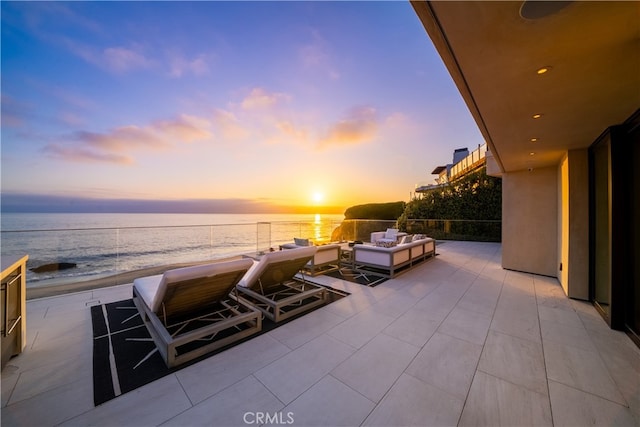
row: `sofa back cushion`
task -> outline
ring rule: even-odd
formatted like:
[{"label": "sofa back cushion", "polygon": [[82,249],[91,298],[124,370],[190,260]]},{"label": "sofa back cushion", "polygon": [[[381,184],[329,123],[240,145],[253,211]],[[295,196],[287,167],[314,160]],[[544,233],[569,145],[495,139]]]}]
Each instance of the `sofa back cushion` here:
[{"label": "sofa back cushion", "polygon": [[384,239],[397,239],[398,231],[400,230],[392,228],[388,228],[385,233]]}]

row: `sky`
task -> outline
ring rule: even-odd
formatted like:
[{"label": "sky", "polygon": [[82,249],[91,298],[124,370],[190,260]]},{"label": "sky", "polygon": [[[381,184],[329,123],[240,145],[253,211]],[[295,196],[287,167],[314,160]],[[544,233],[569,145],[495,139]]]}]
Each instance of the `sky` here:
[{"label": "sky", "polygon": [[452,162],[453,149],[481,145],[483,138],[421,23],[408,1],[370,2],[1,2],[1,207],[3,211],[50,211],[305,212],[343,212],[346,206],[408,200],[417,183],[432,183],[432,168]]}]

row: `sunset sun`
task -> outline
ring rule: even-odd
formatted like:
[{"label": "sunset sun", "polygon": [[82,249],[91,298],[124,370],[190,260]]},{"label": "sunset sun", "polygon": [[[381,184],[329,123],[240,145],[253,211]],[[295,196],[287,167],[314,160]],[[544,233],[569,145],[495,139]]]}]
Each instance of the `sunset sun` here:
[{"label": "sunset sun", "polygon": [[320,204],[323,202],[324,198],[324,194],[320,192],[314,192],[312,195],[312,199],[315,204]]}]

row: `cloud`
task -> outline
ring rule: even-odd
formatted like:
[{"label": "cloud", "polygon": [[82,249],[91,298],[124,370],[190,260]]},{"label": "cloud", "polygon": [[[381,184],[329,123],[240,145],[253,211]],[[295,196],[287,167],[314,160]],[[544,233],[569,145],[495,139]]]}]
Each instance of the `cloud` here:
[{"label": "cloud", "polygon": [[226,138],[236,140],[243,139],[249,136],[250,132],[242,126],[236,115],[232,112],[220,109],[215,109],[213,116],[213,121],[216,129]]},{"label": "cloud", "polygon": [[170,70],[168,74],[172,77],[177,78],[189,73],[198,76],[209,74],[209,63],[211,59],[211,55],[201,54],[192,59],[187,59],[181,55],[173,53],[169,55],[169,66]]},{"label": "cloud", "polygon": [[212,134],[209,130],[211,124],[208,120],[184,114],[175,119],[158,121],[153,124],[153,128],[157,131],[169,135],[182,141],[189,142],[211,138]]},{"label": "cloud", "polygon": [[112,47],[104,49],[101,60],[102,59],[107,68],[114,72],[121,73],[136,69],[149,67],[152,63],[140,53],[133,50],[121,47]]},{"label": "cloud", "polygon": [[1,126],[4,128],[15,128],[22,127],[25,122],[25,116],[28,115],[31,108],[28,104],[21,102],[10,96],[2,93],[1,98]]},{"label": "cloud", "polygon": [[275,124],[277,129],[285,135],[292,138],[298,142],[306,142],[308,139],[308,131],[304,129],[299,128],[289,121],[280,121]]},{"label": "cloud", "polygon": [[311,30],[311,42],[303,46],[299,50],[299,57],[304,68],[309,68],[320,71],[326,74],[330,79],[335,80],[339,79],[341,76],[339,72],[335,69],[328,44],[318,30]]},{"label": "cloud", "polygon": [[290,96],[283,93],[270,93],[261,88],[254,88],[247,97],[244,98],[241,104],[242,109],[246,110],[267,109],[288,101],[290,100]]},{"label": "cloud", "polygon": [[[277,213],[292,212],[292,209],[301,209],[298,207],[284,206],[278,205],[275,201],[267,199],[226,198],[222,199],[182,199],[174,200],[106,198],[76,196],[72,194],[58,195],[2,192],[1,212],[17,212],[21,213],[32,212],[64,213],[148,213],[152,212],[163,213]],[[314,206],[312,213],[317,213]]]},{"label": "cloud", "polygon": [[138,148],[151,148],[155,149],[168,147],[168,144],[162,136],[157,134],[151,128],[141,128],[133,125],[129,125],[115,129],[107,133],[97,133],[82,131],[76,133],[76,140],[82,143],[99,150],[120,152]]},{"label": "cloud", "polygon": [[80,162],[84,163],[89,162],[112,163],[127,165],[135,162],[130,156],[107,152],[103,152],[76,146],[63,146],[54,142],[44,147],[43,150],[46,154],[53,158],[60,159],[67,161]]},{"label": "cloud", "polygon": [[155,151],[169,149],[179,143],[210,139],[212,135],[210,131],[211,122],[206,119],[184,114],[175,118],[166,120],[159,120],[143,127],[131,125],[116,128],[104,133],[80,131],[67,138],[63,143],[51,143],[45,146],[43,150],[47,155],[53,158],[76,162],[102,162],[120,164],[131,164],[135,162],[134,158],[131,153],[135,151]]},{"label": "cloud", "polygon": [[364,143],[371,141],[377,136],[378,130],[378,118],[375,108],[366,106],[352,109],[344,118],[330,128],[326,136],[319,141],[318,148],[324,148],[331,145],[352,145]]},{"label": "cloud", "polygon": [[119,46],[113,47],[108,47],[101,50],[68,38],[60,38],[60,42],[65,45],[67,49],[84,60],[105,70],[118,74],[123,74],[135,70],[148,68],[153,65],[153,61],[149,59],[142,53],[138,47],[127,48]]}]

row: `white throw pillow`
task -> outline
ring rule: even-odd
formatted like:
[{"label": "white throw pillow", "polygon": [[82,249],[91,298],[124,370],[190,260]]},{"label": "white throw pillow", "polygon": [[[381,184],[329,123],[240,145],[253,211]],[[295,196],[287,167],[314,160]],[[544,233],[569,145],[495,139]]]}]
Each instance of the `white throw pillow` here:
[{"label": "white throw pillow", "polygon": [[295,238],[294,239],[294,243],[299,246],[310,246],[310,244],[309,239]]}]

